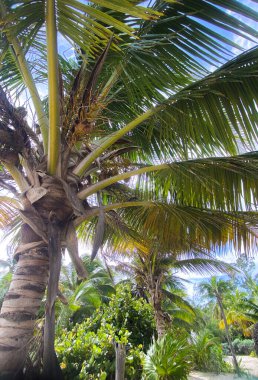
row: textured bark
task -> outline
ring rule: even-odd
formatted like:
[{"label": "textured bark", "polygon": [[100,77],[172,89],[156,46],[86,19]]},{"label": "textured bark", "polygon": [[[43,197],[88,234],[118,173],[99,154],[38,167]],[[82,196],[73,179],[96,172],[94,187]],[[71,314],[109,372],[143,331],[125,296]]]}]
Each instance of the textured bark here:
[{"label": "textured bark", "polygon": [[[55,231],[51,234],[49,228],[52,224],[50,216],[55,214],[55,221],[61,231],[73,215],[73,209],[70,200],[67,198],[62,181],[60,179],[43,174],[43,177],[38,178],[38,184],[32,188],[35,194],[32,194],[32,189],[23,194],[22,201],[24,209],[20,213],[22,218],[25,223],[22,227],[22,231],[21,244],[17,251],[16,259],[18,259],[17,268],[11,284],[10,289],[5,298],[0,315],[0,379],[20,379],[28,351],[30,341],[33,336],[35,322],[48,281],[49,271],[49,252],[52,247]],[[54,352],[54,313],[46,317],[49,317],[46,329],[50,328],[48,341],[52,341],[52,355],[57,365],[57,361]],[[52,310],[54,309],[54,301],[56,297],[56,291],[53,292],[52,281],[49,285]],[[58,280],[58,276],[56,276],[55,287],[57,288]],[[41,196],[35,198],[39,190]],[[52,374],[47,379],[53,379]],[[52,261],[51,270],[54,264]],[[37,177],[37,172],[33,174]],[[58,239],[60,245],[60,236]],[[47,347],[44,348],[46,353]]]},{"label": "textured bark", "polygon": [[42,247],[29,250],[20,255],[10,288],[4,300],[0,315],[0,378],[14,379],[22,369],[25,361],[28,349],[29,343],[33,335],[35,322],[45,291],[48,279],[49,263],[47,247]]},{"label": "textured bark", "polygon": [[258,355],[258,324],[257,322],[254,326],[253,333],[253,341],[254,339],[255,349],[256,355]]},{"label": "textured bark", "polygon": [[56,357],[54,346],[55,336],[55,301],[57,296],[59,279],[61,268],[61,251],[60,230],[56,220],[50,220],[49,229],[48,233],[49,237],[49,254],[50,270],[46,305],[44,335],[43,365],[43,378],[47,380],[51,378],[53,380],[62,379],[62,373]]},{"label": "textured bark", "polygon": [[170,322],[167,317],[162,310],[154,310],[154,317],[156,326],[157,334],[158,332],[158,336],[159,340],[162,336],[163,337],[170,327]]},{"label": "textured bark", "polygon": [[125,368],[126,352],[125,345],[120,343],[116,343],[115,347],[116,353],[116,365],[115,380],[124,380],[125,372]]},{"label": "textured bark", "polygon": [[156,329],[158,336],[158,338],[161,338],[166,332],[169,328],[171,323],[171,321],[169,317],[162,309],[162,296],[159,291],[156,290],[156,288],[154,289],[150,289],[149,291],[150,297],[149,301],[152,306],[153,306],[154,312],[154,316]]}]

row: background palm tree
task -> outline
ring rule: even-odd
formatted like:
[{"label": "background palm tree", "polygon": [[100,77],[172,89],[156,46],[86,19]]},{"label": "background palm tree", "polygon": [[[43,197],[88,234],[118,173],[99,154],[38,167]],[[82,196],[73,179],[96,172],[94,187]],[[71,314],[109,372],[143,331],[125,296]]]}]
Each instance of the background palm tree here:
[{"label": "background palm tree", "polygon": [[[207,253],[196,250],[192,247],[191,255],[186,253],[166,253],[159,251],[154,246],[145,252],[138,251],[132,262],[122,262],[115,268],[130,276],[129,277],[132,281],[132,275],[143,296],[144,294],[148,299],[153,308],[157,332],[160,339],[171,326],[173,319],[173,314],[185,320],[184,311],[191,318],[195,313],[193,308],[184,298],[180,293],[178,286],[182,285],[182,280],[180,277],[180,273],[188,274],[192,273],[207,274],[217,272],[231,272],[234,268],[230,265],[211,257]],[[176,310],[170,315],[164,305],[165,299],[179,308],[176,314]],[[134,256],[131,252],[129,257]]]},{"label": "background palm tree", "polygon": [[[171,250],[171,235],[178,237],[173,240],[174,250],[184,240],[191,240],[207,249],[228,248],[230,244],[237,248],[251,249],[256,239],[249,230],[256,217],[250,210],[257,197],[257,152],[250,152],[257,144],[257,46],[235,58],[230,51],[238,46],[225,36],[226,31],[253,42],[258,33],[247,23],[257,19],[257,12],[235,0],[225,5],[218,1],[153,2],[147,10],[127,0],[119,2],[94,0],[90,6],[75,0],[18,1],[4,0],[0,6],[1,30],[0,55],[0,132],[1,186],[9,194],[0,199],[0,225],[20,228],[20,239],[15,255],[17,266],[10,288],[2,305],[0,323],[0,373],[13,378],[22,369],[35,321],[47,283],[48,287],[44,344],[44,370],[46,377],[55,374],[54,335],[54,307],[61,264],[61,250],[67,246],[78,274],[82,279],[86,275],[79,257],[75,227],[81,237],[88,239],[94,230],[93,257],[104,242],[121,251],[130,243],[138,248],[145,241],[159,239],[165,251]],[[58,55],[58,32],[76,51],[77,59],[70,60]],[[46,87],[49,95],[45,101],[40,94]],[[17,101],[22,99],[28,108],[18,107]],[[218,69],[211,73],[210,65]],[[239,155],[245,149],[249,154]],[[246,22],[239,20],[242,15]]]},{"label": "background palm tree", "polygon": [[223,293],[224,293],[229,290],[230,283],[227,281],[222,280],[217,278],[213,276],[210,280],[209,282],[204,282],[198,285],[201,292],[206,294],[210,299],[215,298],[216,301],[219,307],[224,324],[225,330],[226,335],[230,349],[231,354],[233,359],[233,364],[236,372],[239,373],[239,366],[236,357],[234,347],[233,347],[229,331],[229,328],[223,304]]}]

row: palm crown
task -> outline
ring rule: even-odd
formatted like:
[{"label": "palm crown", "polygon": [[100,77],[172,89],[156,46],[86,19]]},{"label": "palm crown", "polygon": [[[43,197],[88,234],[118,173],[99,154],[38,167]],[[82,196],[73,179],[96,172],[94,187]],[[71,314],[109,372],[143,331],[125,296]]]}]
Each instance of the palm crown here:
[{"label": "palm crown", "polygon": [[[252,212],[257,193],[257,152],[250,152],[257,144],[257,46],[233,58],[230,50],[238,47],[227,34],[232,34],[254,42],[258,33],[238,17],[243,16],[249,20],[257,20],[257,13],[239,2],[203,1],[155,2],[147,9],[132,1],[93,1],[90,6],[76,0],[38,1],[33,2],[6,0],[1,2],[1,66],[0,111],[1,161],[0,186],[14,195],[1,197],[2,228],[6,225],[7,210],[13,226],[23,222],[20,241],[15,255],[18,261],[17,276],[22,275],[23,287],[12,285],[2,308],[2,319],[9,313],[8,328],[0,325],[5,330],[4,347],[8,344],[21,357],[21,349],[28,340],[33,326],[27,319],[34,320],[37,310],[35,297],[39,305],[48,277],[49,258],[50,271],[48,306],[50,324],[61,262],[61,255],[52,255],[63,247],[68,248],[79,276],[84,277],[85,273],[79,257],[75,227],[83,239],[88,239],[94,230],[93,257],[104,242],[110,243],[117,251],[129,246],[144,248],[152,240],[159,239],[166,251],[191,250],[194,244],[202,249],[221,248],[233,244],[235,248],[252,247],[255,239],[249,225],[255,223],[256,214]],[[62,55],[58,55],[58,31],[75,48],[77,58],[68,60]],[[15,96],[28,96],[36,116],[31,124],[23,107],[15,106]],[[17,321],[17,311],[24,323],[22,339],[17,343],[8,334]],[[1,371],[9,373],[10,351],[4,350]],[[47,102],[40,97],[38,84],[48,89]],[[23,302],[32,296],[34,304],[24,312]],[[31,289],[26,294],[26,281],[37,289],[37,298]],[[39,288],[35,268],[40,264],[41,268]],[[15,297],[21,300],[16,305],[10,300]],[[217,69],[211,73],[209,69],[210,64]],[[24,277],[24,267],[31,278]],[[17,368],[21,365],[22,357],[17,363]],[[240,154],[245,149],[250,153]]]}]

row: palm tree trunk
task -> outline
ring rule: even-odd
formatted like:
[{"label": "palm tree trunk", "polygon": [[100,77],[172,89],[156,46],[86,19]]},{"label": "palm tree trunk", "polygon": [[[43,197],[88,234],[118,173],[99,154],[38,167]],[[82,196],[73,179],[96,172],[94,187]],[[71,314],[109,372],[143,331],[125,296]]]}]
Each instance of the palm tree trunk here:
[{"label": "palm tree trunk", "polygon": [[0,314],[0,378],[9,379],[21,378],[19,374],[21,372],[26,359],[30,341],[32,337],[38,312],[44,295],[48,279],[49,265],[48,250],[46,246],[26,250],[20,254],[15,272],[8,292],[5,297]]},{"label": "palm tree trunk", "polygon": [[[26,194],[22,201],[24,208],[20,213],[25,223],[22,227],[21,245],[19,250],[17,267],[9,290],[3,303],[0,318],[0,379],[21,379],[20,375],[16,375],[23,369],[29,347],[29,344],[34,332],[35,323],[47,285],[49,276],[49,265],[50,267],[49,254],[54,250],[52,246],[57,234],[55,231],[50,233],[51,226],[54,221],[61,230],[71,218],[73,211],[70,200],[67,197],[64,188],[63,182],[55,177],[44,175],[40,180],[40,191],[37,187],[33,190],[36,194],[36,198],[32,199],[32,195]],[[50,323],[47,327],[51,326],[52,330],[51,335],[53,348],[54,324],[54,317],[52,314]],[[54,303],[56,292],[50,295]],[[56,276],[56,283],[58,283],[58,276]],[[61,371],[57,371],[58,377]],[[33,205],[30,203],[33,199]],[[53,265],[52,261],[51,270]]]},{"label": "palm tree trunk", "polygon": [[169,324],[167,319],[162,310],[156,309],[158,310],[154,310],[154,316],[156,327],[156,329],[158,336],[159,339],[164,336],[167,330],[168,330]]},{"label": "palm tree trunk", "polygon": [[162,308],[162,297],[160,293],[154,289],[149,289],[150,298],[149,301],[152,306],[154,310],[154,317],[156,329],[158,336],[159,340],[165,334],[169,327],[170,323],[169,319],[163,311]]},{"label": "palm tree trunk", "polygon": [[224,322],[226,335],[233,360],[233,365],[236,372],[237,373],[241,372],[240,371],[238,363],[236,357],[235,351],[230,337],[228,324],[227,321],[225,314],[223,305],[221,299],[219,295],[216,295],[219,307],[220,307],[222,317]]}]

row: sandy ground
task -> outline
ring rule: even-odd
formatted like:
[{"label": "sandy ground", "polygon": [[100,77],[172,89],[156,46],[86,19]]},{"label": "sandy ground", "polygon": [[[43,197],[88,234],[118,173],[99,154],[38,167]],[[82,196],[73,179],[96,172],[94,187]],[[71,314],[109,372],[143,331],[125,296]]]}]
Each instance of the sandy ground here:
[{"label": "sandy ground", "polygon": [[[241,379],[250,379],[254,380],[256,379],[258,380],[258,358],[254,358],[246,356],[238,356],[237,358],[239,362],[241,369],[245,371],[249,376],[245,377],[241,377]],[[240,378],[237,375],[233,374],[223,374],[205,373],[201,372],[193,371],[188,378],[188,380],[211,380],[215,379],[220,380],[235,380]],[[231,362],[231,360],[230,356],[226,359]]]}]

